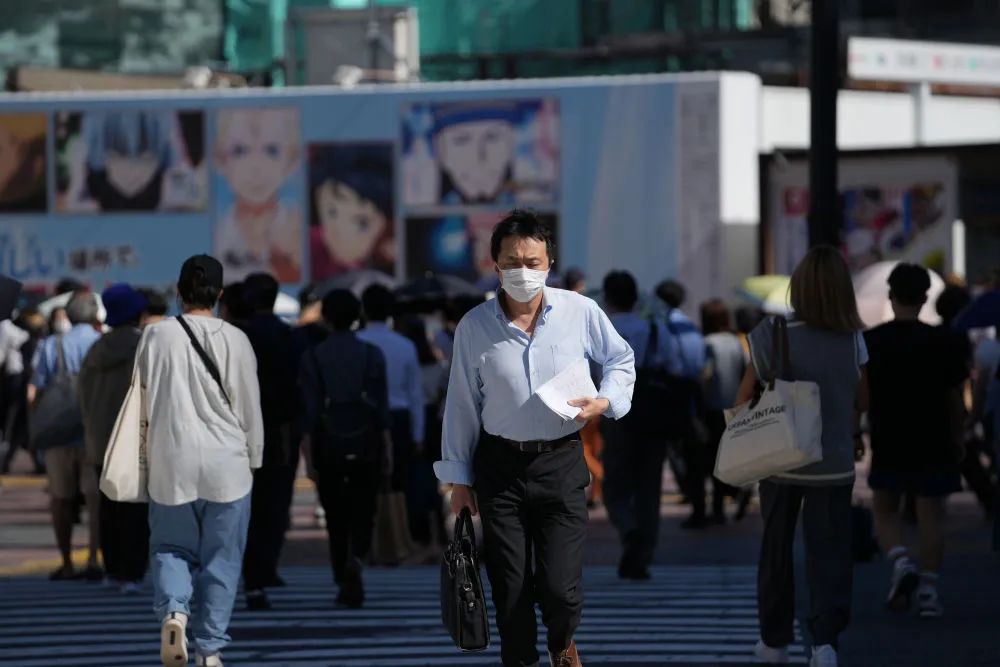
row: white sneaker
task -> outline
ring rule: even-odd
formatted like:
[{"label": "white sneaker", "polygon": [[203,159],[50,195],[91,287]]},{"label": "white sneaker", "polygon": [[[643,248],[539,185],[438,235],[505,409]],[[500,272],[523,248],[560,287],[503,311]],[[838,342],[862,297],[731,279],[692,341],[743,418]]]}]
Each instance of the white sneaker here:
[{"label": "white sneaker", "polygon": [[766,645],[763,640],[759,640],[754,650],[754,654],[757,659],[758,663],[769,664],[789,664],[789,655],[787,647],[779,648],[773,648]]},{"label": "white sneaker", "polygon": [[886,600],[886,607],[895,612],[904,612],[910,609],[912,602],[912,596],[921,581],[916,567],[908,557],[903,556],[895,560],[889,593]]},{"label": "white sneaker", "polygon": [[917,594],[918,604],[918,610],[920,618],[929,619],[935,619],[943,616],[943,607],[936,587],[931,585],[922,584],[919,589]]},{"label": "white sneaker", "polygon": [[219,653],[211,656],[196,655],[196,667],[224,667]]},{"label": "white sneaker", "polygon": [[164,667],[185,667],[188,663],[189,658],[186,634],[186,627],[188,618],[184,613],[172,612],[163,621],[161,631],[161,660]]},{"label": "white sneaker", "polygon": [[813,648],[813,650],[810,662],[810,667],[837,667],[838,663],[837,651],[830,645],[821,645]]}]

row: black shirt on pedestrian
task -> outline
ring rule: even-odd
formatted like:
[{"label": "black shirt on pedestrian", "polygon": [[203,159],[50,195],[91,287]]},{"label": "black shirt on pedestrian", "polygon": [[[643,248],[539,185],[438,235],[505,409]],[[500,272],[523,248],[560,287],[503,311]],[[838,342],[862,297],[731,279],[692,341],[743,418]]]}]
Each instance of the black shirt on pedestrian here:
[{"label": "black shirt on pedestrian", "polygon": [[869,415],[873,456],[872,470],[895,471],[926,471],[954,465],[956,461],[951,424],[952,394],[967,377],[968,371],[962,351],[948,331],[916,321],[896,320],[875,328],[865,334],[870,359],[868,368],[871,397]]}]

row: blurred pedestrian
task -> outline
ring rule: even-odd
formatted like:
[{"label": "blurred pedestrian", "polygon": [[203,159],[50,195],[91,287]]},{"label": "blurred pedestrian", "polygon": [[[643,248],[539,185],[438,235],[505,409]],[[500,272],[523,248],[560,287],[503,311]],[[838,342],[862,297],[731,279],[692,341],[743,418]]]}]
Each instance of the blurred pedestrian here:
[{"label": "blurred pedestrian", "polygon": [[424,320],[416,315],[405,315],[395,322],[396,330],[413,342],[416,348],[421,371],[425,405],[425,433],[422,448],[412,466],[408,483],[413,504],[409,508],[410,534],[417,542],[426,545],[443,544],[444,532],[444,521],[442,501],[431,463],[440,459],[441,451],[442,405],[448,378],[448,368],[431,345]]},{"label": "blurred pedestrian", "polygon": [[564,274],[563,286],[566,290],[582,294],[586,291],[586,275],[582,270],[576,267],[569,267]]},{"label": "blurred pedestrian", "polygon": [[[962,390],[967,374],[964,353],[955,350],[955,338],[950,330],[931,327],[918,320],[931,284],[927,269],[903,262],[894,269],[888,280],[895,320],[871,330],[865,337],[871,357],[869,368],[871,395],[870,417],[872,461],[868,482],[874,493],[874,505],[877,533],[893,568],[887,606],[894,611],[908,611],[915,591],[921,618],[937,618],[943,613],[937,587],[944,549],[945,498],[961,489],[958,461],[964,413]],[[905,545],[900,517],[900,505],[903,494],[915,495],[920,542],[920,573]]]},{"label": "blurred pedestrian", "polygon": [[679,487],[692,506],[692,513],[680,526],[685,529],[701,529],[709,525],[706,513],[704,487],[706,473],[704,469],[704,444],[694,422],[700,412],[701,384],[706,358],[705,343],[702,334],[681,309],[686,300],[686,288],[677,281],[667,280],[657,286],[656,295],[666,307],[665,325],[667,334],[668,353],[665,359],[667,372],[671,379],[671,406],[663,412],[668,432],[667,456]]},{"label": "blurred pedestrian", "polygon": [[[555,253],[551,228],[531,212],[514,211],[496,226],[491,239],[491,255],[503,287],[497,298],[470,311],[458,326],[445,415],[442,460],[434,465],[439,480],[452,484],[452,512],[481,512],[485,547],[483,554],[492,589],[501,644],[501,659],[505,667],[538,665],[536,602],[541,606],[551,664],[557,667],[581,667],[574,638],[583,610],[582,570],[584,542],[588,517],[585,490],[590,480],[577,431],[588,421],[605,413],[614,418],[623,417],[630,409],[635,374],[633,353],[594,301],[574,293],[545,286]],[[567,403],[580,410],[573,421],[565,421],[533,396],[534,390],[574,364],[593,363],[602,368],[602,382],[597,396],[580,397]]]},{"label": "blurred pedestrian", "polygon": [[[385,356],[392,426],[391,430],[394,447],[392,488],[397,491],[406,491],[411,459],[422,449],[425,435],[425,403],[422,374],[416,347],[410,340],[389,328],[388,322],[395,314],[395,297],[389,289],[381,285],[372,285],[366,289],[362,296],[363,312],[367,323],[365,328],[358,332],[358,338],[379,348]],[[412,494],[407,494],[408,505],[413,506]]]},{"label": "blurred pedestrian", "polygon": [[4,415],[3,435],[8,447],[0,467],[0,474],[9,474],[17,449],[23,449],[30,454],[35,474],[44,474],[44,468],[38,453],[30,448],[28,429],[27,389],[33,372],[32,363],[36,351],[46,334],[46,321],[36,308],[21,309],[15,324],[26,333],[26,337],[18,349],[8,354],[5,360],[3,370],[3,379],[9,399],[7,411]]},{"label": "blurred pedestrian", "polygon": [[145,299],[147,305],[140,321],[140,328],[144,329],[149,326],[165,319],[168,313],[169,309],[167,301],[162,292],[151,288],[139,288],[138,290]]},{"label": "blurred pedestrian", "polygon": [[[610,519],[617,531],[623,548],[618,568],[619,578],[635,580],[650,579],[649,569],[657,544],[659,531],[663,465],[666,457],[667,435],[656,428],[654,415],[645,415],[639,406],[658,401],[660,394],[649,396],[643,394],[653,390],[653,384],[645,381],[647,373],[665,370],[667,357],[670,353],[665,324],[645,319],[634,311],[638,298],[638,288],[633,275],[623,271],[613,271],[605,277],[603,285],[604,300],[609,319],[617,332],[629,345],[634,353],[637,377],[630,414],[618,420],[600,420],[605,443],[603,452],[604,484],[604,497]],[[663,410],[669,406],[656,406]]]},{"label": "blurred pedestrian", "polygon": [[[147,306],[145,297],[125,283],[107,288],[101,296],[107,314],[105,324],[111,329],[93,345],[84,360],[79,378],[78,391],[84,426],[86,450],[86,464],[94,470],[99,480],[105,455],[119,412],[131,384],[141,333],[139,325]],[[148,565],[149,542],[148,505],[144,503],[125,503],[113,501],[101,493],[99,507],[100,541],[107,584],[118,588],[124,595],[138,593]]]},{"label": "blurred pedestrian", "polygon": [[[230,641],[227,630],[239,585],[250,513],[253,472],[261,466],[264,444],[264,430],[254,352],[245,334],[212,315],[223,288],[223,267],[216,259],[202,254],[188,259],[181,268],[177,286],[184,314],[154,325],[145,330],[138,355],[139,378],[144,389],[148,422],[147,439],[150,507],[151,559],[155,611],[162,623],[161,660],[166,667],[181,667],[189,662],[186,633],[190,618],[198,666],[221,667],[221,651]],[[192,597],[199,603],[192,617]]]},{"label": "blurred pedestrian", "polygon": [[51,311],[48,322],[48,328],[49,334],[53,336],[66,334],[70,332],[74,325],[68,315],[66,308],[58,307]]},{"label": "blurred pedestrian", "polygon": [[[793,551],[798,516],[801,510],[810,605],[808,627],[813,641],[811,667],[836,667],[838,639],[849,623],[852,592],[852,491],[855,474],[855,460],[860,444],[859,421],[868,404],[867,370],[868,357],[849,270],[838,249],[825,246],[811,249],[792,275],[790,290],[794,319],[788,324],[788,352],[791,368],[784,379],[818,383],[821,397],[823,461],[764,480],[759,484],[764,529],[758,575],[758,609],[762,636],[755,653],[762,662],[788,663],[788,647],[795,639],[795,597]],[[773,328],[770,319],[756,328],[749,337],[753,363],[746,372],[737,397],[738,405],[752,398],[762,379],[773,377],[779,361],[772,358]]]},{"label": "blurred pedestrian", "polygon": [[[99,538],[99,499],[95,469],[86,462],[82,414],[78,410],[69,415],[65,415],[65,407],[45,400],[46,391],[71,393],[68,387],[75,388],[84,358],[92,346],[101,336],[97,302],[93,293],[83,291],[72,294],[64,313],[71,326],[68,332],[61,328],[42,343],[35,358],[33,375],[27,391],[33,448],[43,451],[45,466],[48,474],[53,524],[62,565],[50,575],[51,580],[69,579],[75,576],[71,555],[73,526],[77,509],[77,498],[82,493],[88,509],[89,523],[88,565],[81,576],[89,581],[102,581],[104,574],[98,561]],[[68,434],[66,442],[43,441],[37,437],[42,425],[57,424]]]},{"label": "blurred pedestrian", "polygon": [[[726,427],[724,411],[736,405],[737,392],[747,365],[741,340],[733,331],[732,317],[729,309],[722,300],[714,299],[701,304],[701,323],[706,345],[707,359],[704,376],[704,412],[708,438],[702,469],[711,478],[713,490],[712,505],[712,523],[724,524],[726,520],[724,506],[726,495],[740,499],[741,512],[745,512],[748,496],[738,489],[727,485],[713,475],[713,471],[721,439]],[[693,493],[705,493],[705,485],[696,483],[692,485]],[[695,507],[705,507],[704,498],[692,502]]]},{"label": "blurred pedestrian", "polygon": [[325,511],[331,561],[335,582],[339,588],[337,603],[350,608],[360,608],[364,605],[363,564],[371,548],[375,511],[375,500],[381,474],[391,473],[393,452],[389,434],[390,416],[385,356],[376,346],[363,341],[351,330],[361,316],[361,304],[349,290],[333,290],[323,298],[323,316],[333,331],[329,338],[303,355],[299,373],[305,404],[302,430],[309,435],[303,447],[310,478],[317,484],[320,499]]},{"label": "blurred pedestrian", "polygon": [[297,367],[298,356],[295,352],[291,327],[273,312],[279,293],[279,284],[272,275],[258,273],[249,275],[244,282],[244,297],[251,312],[244,329],[256,356],[264,430],[264,449],[261,468],[255,472],[251,503],[251,514],[243,572],[247,606],[252,611],[271,609],[271,605],[265,589],[285,585],[278,573],[278,566],[287,531],[290,525],[290,512],[299,460],[298,442],[293,437],[293,424],[301,412]]},{"label": "blurred pedestrian", "polygon": [[229,324],[243,331],[252,314],[252,309],[246,299],[246,288],[244,282],[236,282],[226,285],[221,294],[219,305],[219,317]]}]

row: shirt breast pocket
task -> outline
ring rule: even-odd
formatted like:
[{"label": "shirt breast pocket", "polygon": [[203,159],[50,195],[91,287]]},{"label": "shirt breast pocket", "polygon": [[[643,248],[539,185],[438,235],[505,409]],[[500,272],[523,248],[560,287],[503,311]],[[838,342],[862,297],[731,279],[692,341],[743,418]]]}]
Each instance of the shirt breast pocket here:
[{"label": "shirt breast pocket", "polygon": [[550,356],[552,367],[552,376],[557,375],[578,360],[585,358],[585,353],[579,344],[564,342],[550,347]]}]

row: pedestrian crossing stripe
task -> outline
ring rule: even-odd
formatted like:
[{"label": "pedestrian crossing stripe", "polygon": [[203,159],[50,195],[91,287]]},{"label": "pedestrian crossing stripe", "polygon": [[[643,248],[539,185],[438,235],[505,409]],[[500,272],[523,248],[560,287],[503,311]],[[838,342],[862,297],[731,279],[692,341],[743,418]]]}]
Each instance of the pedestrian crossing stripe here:
[{"label": "pedestrian crossing stripe", "polygon": [[[222,654],[227,666],[296,667],[417,667],[425,665],[499,665],[499,643],[494,625],[492,649],[478,654],[461,654],[453,647],[440,622],[438,568],[425,566],[366,571],[367,601],[361,611],[334,607],[335,592],[328,568],[289,568],[282,573],[289,586],[271,591],[273,611],[245,612],[240,597],[230,630],[235,641]],[[617,666],[663,664],[678,665],[749,664],[751,651],[759,636],[756,606],[756,571],[753,567],[695,566],[654,568],[651,582],[622,582],[611,567],[586,567],[584,617],[576,638],[584,664]],[[0,663],[28,667],[147,667],[158,664],[159,636],[152,609],[148,583],[140,596],[125,596],[82,582],[52,582],[34,577],[0,579]],[[791,658],[802,660],[803,650],[795,645]],[[545,631],[539,620],[539,637],[544,642]]]}]

